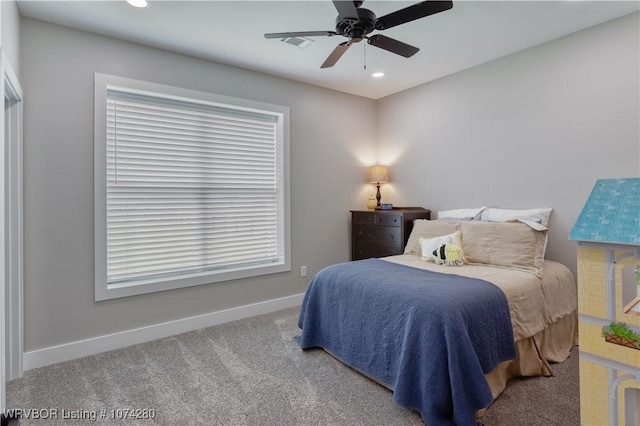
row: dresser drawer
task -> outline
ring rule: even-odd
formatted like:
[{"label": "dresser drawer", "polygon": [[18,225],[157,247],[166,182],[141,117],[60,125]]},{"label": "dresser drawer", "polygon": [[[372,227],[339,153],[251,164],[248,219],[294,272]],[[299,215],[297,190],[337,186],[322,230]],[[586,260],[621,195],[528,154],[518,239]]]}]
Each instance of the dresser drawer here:
[{"label": "dresser drawer", "polygon": [[375,225],[375,212],[352,212],[352,225]]},{"label": "dresser drawer", "polygon": [[375,225],[389,226],[400,227],[402,224],[402,214],[385,213],[381,214],[379,213],[375,213]]},{"label": "dresser drawer", "polygon": [[402,244],[401,229],[398,227],[378,226],[360,225],[354,225],[353,242],[356,245],[367,245],[386,246],[395,249],[400,248]]},{"label": "dresser drawer", "polygon": [[402,224],[402,214],[370,212],[354,212],[352,217],[353,225],[372,225],[391,226],[400,227]]},{"label": "dresser drawer", "polygon": [[352,253],[353,260],[357,260],[369,258],[374,258],[395,255],[402,253],[398,249],[394,249],[387,247],[365,246],[361,246],[355,245],[353,248],[353,255]]}]

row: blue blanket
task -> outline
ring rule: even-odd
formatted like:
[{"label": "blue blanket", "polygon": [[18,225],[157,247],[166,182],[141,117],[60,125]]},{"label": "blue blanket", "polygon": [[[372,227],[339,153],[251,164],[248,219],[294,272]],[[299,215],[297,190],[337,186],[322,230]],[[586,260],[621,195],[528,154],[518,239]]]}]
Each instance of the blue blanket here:
[{"label": "blue blanket", "polygon": [[312,279],[304,298],[298,324],[303,333],[298,340],[302,348],[322,347],[347,364],[394,388],[393,399],[400,405],[418,410],[429,426],[452,425],[475,425],[475,412],[491,404],[493,397],[484,375],[494,369],[499,362],[515,358],[515,348],[509,310],[505,295],[498,287],[486,281],[454,275],[432,272],[377,259],[369,259],[333,265],[322,270]]}]

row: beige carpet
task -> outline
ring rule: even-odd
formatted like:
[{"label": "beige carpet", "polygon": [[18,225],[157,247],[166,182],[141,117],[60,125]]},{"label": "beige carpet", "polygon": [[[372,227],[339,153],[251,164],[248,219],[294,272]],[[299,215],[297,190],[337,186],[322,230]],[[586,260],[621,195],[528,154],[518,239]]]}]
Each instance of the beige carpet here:
[{"label": "beige carpet", "polygon": [[[89,357],[28,371],[23,378],[8,383],[7,408],[58,409],[58,420],[21,420],[22,425],[60,424],[221,425],[424,425],[419,415],[393,403],[390,391],[357,373],[320,350],[302,351],[292,339],[300,333],[297,324],[298,308],[293,308],[266,315],[229,323]],[[554,366],[558,376],[514,380],[484,416],[485,425],[579,425],[577,347],[569,361]],[[120,409],[154,410],[155,419],[123,420],[113,419],[113,414],[124,414]],[[62,418],[63,409],[69,415],[86,416],[82,419]],[[94,423],[86,418],[94,413],[99,417]]]}]

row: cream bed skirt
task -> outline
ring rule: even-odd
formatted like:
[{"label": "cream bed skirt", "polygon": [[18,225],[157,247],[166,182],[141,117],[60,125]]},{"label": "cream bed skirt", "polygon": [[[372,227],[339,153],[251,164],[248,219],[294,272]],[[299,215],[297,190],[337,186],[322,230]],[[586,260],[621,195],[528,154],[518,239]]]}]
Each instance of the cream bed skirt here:
[{"label": "cream bed skirt", "polygon": [[[505,390],[507,382],[510,378],[522,376],[556,376],[550,364],[561,362],[567,359],[573,346],[578,344],[578,312],[574,312],[558,320],[542,331],[531,337],[516,341],[516,359],[500,363],[493,371],[485,375],[493,395],[494,400]],[[482,416],[486,408],[478,412],[477,417]]]}]

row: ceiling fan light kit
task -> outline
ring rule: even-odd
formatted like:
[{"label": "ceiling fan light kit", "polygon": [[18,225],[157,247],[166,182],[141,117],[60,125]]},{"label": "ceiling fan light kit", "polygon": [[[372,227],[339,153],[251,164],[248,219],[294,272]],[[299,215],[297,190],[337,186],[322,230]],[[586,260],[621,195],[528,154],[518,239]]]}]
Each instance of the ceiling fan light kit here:
[{"label": "ceiling fan light kit", "polygon": [[326,59],[320,68],[328,68],[334,66],[351,45],[366,39],[368,44],[407,58],[417,54],[419,48],[380,34],[368,35],[375,30],[380,31],[451,9],[453,5],[453,1],[423,1],[378,18],[373,11],[361,7],[363,1],[352,1],[332,0],[338,14],[335,23],[335,31],[311,31],[276,33],[268,33],[263,36],[268,39],[277,38],[325,36],[329,37],[339,35],[347,38],[348,40],[339,44]]}]

